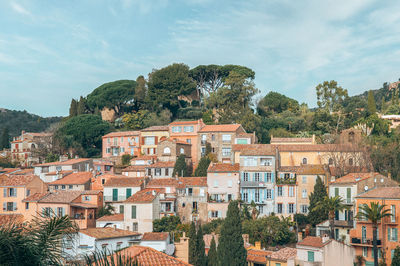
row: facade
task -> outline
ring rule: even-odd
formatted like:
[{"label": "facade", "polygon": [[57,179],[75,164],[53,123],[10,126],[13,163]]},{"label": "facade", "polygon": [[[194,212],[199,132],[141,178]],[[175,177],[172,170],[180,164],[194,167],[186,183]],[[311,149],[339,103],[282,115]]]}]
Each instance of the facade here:
[{"label": "facade", "polygon": [[[275,188],[275,167],[276,163],[275,158],[276,151],[271,145],[265,144],[254,144],[250,145],[234,145],[235,159],[240,165],[240,190],[241,198],[245,204],[256,203],[259,211],[259,215],[262,216],[268,215],[274,212]],[[236,154],[236,153],[240,153],[238,162]]]},{"label": "facade", "polygon": [[153,179],[148,182],[145,189],[156,189],[161,192],[159,197],[160,209],[160,217],[168,216],[172,216],[176,215],[176,188],[178,184],[177,179],[173,178],[164,178],[160,179]]},{"label": "facade", "polygon": [[[397,187],[381,187],[370,190],[355,197],[355,207],[358,212],[360,206],[364,204],[370,205],[371,201],[382,205],[386,205],[385,209],[389,209],[392,216],[384,218],[378,225],[378,230],[377,243],[379,251],[378,254],[379,258],[385,257],[387,265],[390,265],[394,254],[394,250],[399,244],[399,221],[400,197],[400,187],[396,186]],[[362,255],[366,261],[366,265],[373,265],[373,254],[372,247],[373,230],[371,222],[366,220],[357,219],[355,223],[355,228],[350,231],[351,244],[355,249],[355,255]]]},{"label": "facade", "polygon": [[183,177],[179,178],[177,188],[177,210],[178,214],[181,219],[182,223],[198,222],[202,223],[206,223],[208,219],[207,188],[207,177]]},{"label": "facade", "polygon": [[156,149],[159,142],[169,137],[169,127],[167,126],[151,126],[153,127],[146,128],[142,130],[141,129],[140,138],[141,154],[148,155],[155,155],[156,153]]},{"label": "facade", "polygon": [[200,159],[199,154],[198,148],[199,150],[199,143],[198,131],[202,129],[205,125],[201,119],[193,121],[175,121],[169,124],[169,134],[171,139],[174,139],[191,144],[191,159],[195,167]]},{"label": "facade", "polygon": [[[198,149],[197,147],[198,153],[197,158],[201,158],[206,152],[206,146],[208,142],[211,146],[211,152],[215,154],[218,161],[224,163],[229,163],[233,161],[232,145],[235,144],[235,139],[241,134],[246,133],[242,126],[239,124],[227,124],[225,125],[205,125],[202,129],[198,131],[199,138]],[[251,142],[247,144],[252,144]]]},{"label": "facade", "polygon": [[72,173],[67,175],[62,178],[52,182],[48,183],[49,191],[62,190],[78,190],[82,191],[86,190],[90,190],[91,186],[91,179],[93,175],[91,172],[79,172],[75,173]]},{"label": "facade", "polygon": [[240,199],[239,183],[240,181],[240,168],[239,164],[217,163],[211,163],[208,169],[207,178],[208,200],[208,221],[218,218],[225,218],[228,206],[231,200],[236,200]]},{"label": "facade", "polygon": [[113,228],[122,229],[124,228],[124,214],[122,213],[117,213],[115,214],[102,216],[96,220],[96,227],[109,227]]},{"label": "facade", "polygon": [[169,138],[159,142],[156,151],[157,161],[167,162],[171,161],[175,163],[177,159],[180,155],[184,155],[186,163],[191,166],[192,161],[191,156],[191,150],[192,144],[178,140],[177,140]]},{"label": "facade", "polygon": [[275,195],[276,193],[275,202],[275,212],[278,216],[289,217],[293,217],[297,210],[297,183],[296,174],[298,167],[280,167],[277,174],[275,189]]},{"label": "facade", "polygon": [[130,177],[143,177],[147,176],[146,167],[146,166],[154,163],[157,158],[157,156],[153,155],[151,156],[140,156],[132,159],[131,161],[131,165],[127,167],[122,170],[122,175],[124,175]]},{"label": "facade", "polygon": [[316,144],[315,135],[314,135],[310,138],[303,137],[303,138],[278,138],[271,135],[270,144],[273,145],[309,145]]},{"label": "facade", "polygon": [[113,174],[115,169],[114,165],[116,163],[108,159],[94,159],[93,162],[94,169],[96,172],[96,174]]},{"label": "facade", "polygon": [[140,156],[140,140],[139,142],[140,135],[140,131],[120,131],[118,132],[112,132],[103,136],[102,139],[102,157],[107,158],[118,157],[127,154],[134,156]]},{"label": "facade", "polygon": [[173,176],[173,172],[175,164],[175,162],[174,161],[170,161],[162,162],[164,161],[159,161],[152,164],[146,166],[146,176],[148,176],[152,178],[172,178]]},{"label": "facade", "polygon": [[22,131],[20,137],[15,137],[11,143],[11,161],[20,165],[23,167],[31,167],[32,165],[40,163],[40,162],[45,159],[40,156],[40,151],[43,149],[50,149],[52,146],[52,133],[34,133]]},{"label": "facade", "polygon": [[167,247],[170,243],[170,236],[168,232],[148,232],[144,233],[140,241],[140,246],[143,246],[152,248],[158,251],[164,252],[165,253],[167,249]]},{"label": "facade", "polygon": [[72,159],[64,161],[54,162],[34,165],[34,174],[38,176],[45,182],[52,182],[65,176],[66,174],[74,172],[88,172],[93,170],[93,159],[83,158],[79,158],[75,159]]}]

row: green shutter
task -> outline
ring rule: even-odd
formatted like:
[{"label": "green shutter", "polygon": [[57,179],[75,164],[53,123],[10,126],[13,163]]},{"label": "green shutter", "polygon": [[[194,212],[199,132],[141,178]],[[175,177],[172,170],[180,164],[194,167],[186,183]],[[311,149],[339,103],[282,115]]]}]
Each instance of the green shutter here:
[{"label": "green shutter", "polygon": [[338,196],[339,194],[339,188],[335,188],[335,196]]},{"label": "green shutter", "polygon": [[312,251],[308,251],[308,261],[310,262],[314,262],[314,252]]},{"label": "green shutter", "polygon": [[126,198],[129,198],[132,194],[132,189],[131,188],[127,188],[126,191]]},{"label": "green shutter", "polygon": [[131,210],[131,217],[132,219],[136,219],[136,206],[134,205],[132,205]]},{"label": "green shutter", "polygon": [[394,228],[394,241],[397,242],[398,238],[398,228]]},{"label": "green shutter", "polygon": [[347,188],[347,199],[349,199],[350,201],[351,197],[351,188]]},{"label": "green shutter", "polygon": [[118,201],[118,189],[113,189],[113,197],[112,195],[113,201]]}]

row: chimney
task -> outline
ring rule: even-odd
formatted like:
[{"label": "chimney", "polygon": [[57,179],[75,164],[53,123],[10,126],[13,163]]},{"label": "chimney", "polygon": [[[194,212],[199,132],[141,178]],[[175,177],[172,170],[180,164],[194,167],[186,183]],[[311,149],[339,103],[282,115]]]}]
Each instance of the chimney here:
[{"label": "chimney", "polygon": [[261,250],[261,242],[260,241],[256,241],[255,244],[255,249],[257,250]]},{"label": "chimney", "polygon": [[303,236],[302,232],[298,232],[298,242],[299,242],[303,240]]}]

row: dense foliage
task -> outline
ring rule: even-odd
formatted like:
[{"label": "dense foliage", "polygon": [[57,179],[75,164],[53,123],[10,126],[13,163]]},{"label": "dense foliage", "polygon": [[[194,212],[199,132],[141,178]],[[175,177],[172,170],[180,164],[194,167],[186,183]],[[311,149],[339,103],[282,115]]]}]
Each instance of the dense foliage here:
[{"label": "dense foliage", "polygon": [[179,224],[181,224],[180,218],[177,216],[166,216],[159,219],[155,219],[153,222],[153,231],[156,232],[172,232],[176,230]]},{"label": "dense foliage", "polygon": [[321,202],[328,196],[327,189],[327,188],[320,177],[318,176],[315,184],[313,192],[312,191],[309,197],[310,206],[309,204],[309,213],[307,218],[310,223],[314,226],[328,219],[328,211],[325,209],[315,209],[316,206]]}]

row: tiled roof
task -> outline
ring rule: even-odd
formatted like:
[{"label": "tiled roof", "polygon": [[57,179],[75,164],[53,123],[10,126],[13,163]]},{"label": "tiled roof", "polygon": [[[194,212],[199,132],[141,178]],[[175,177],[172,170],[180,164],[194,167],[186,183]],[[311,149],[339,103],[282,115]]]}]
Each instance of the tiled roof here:
[{"label": "tiled roof", "polygon": [[123,221],[124,219],[124,214],[117,213],[119,214],[107,215],[103,216],[97,219],[96,221]]},{"label": "tiled roof", "polygon": [[117,178],[112,178],[108,179],[104,185],[104,187],[140,187],[143,183],[144,182],[143,178],[125,177],[115,177]]},{"label": "tiled roof", "polygon": [[217,163],[213,164],[214,163],[210,164],[209,169],[208,167],[208,172],[239,172],[240,166],[238,163],[234,164],[228,163]]},{"label": "tiled roof", "polygon": [[[128,256],[133,258],[139,265],[154,266],[188,266],[192,265],[181,260],[165,254],[165,253],[161,252],[149,247],[140,246],[132,246],[125,249],[120,253],[124,256]],[[115,256],[117,255],[112,255]]]},{"label": "tiled roof", "polygon": [[169,233],[167,232],[147,232],[143,234],[142,241],[164,241],[168,239],[169,235]]},{"label": "tiled roof", "polygon": [[149,131],[168,131],[169,129],[169,127],[167,126],[153,126],[140,130],[144,132]]},{"label": "tiled roof", "polygon": [[18,168],[2,168],[1,170],[0,168],[0,173],[7,174],[9,174],[13,172],[19,171],[22,169]]},{"label": "tiled roof", "polygon": [[268,144],[236,144],[232,145],[232,150],[235,151],[240,151],[240,155],[243,156],[254,156],[265,155],[274,156],[276,152],[276,147],[272,145]]},{"label": "tiled roof", "polygon": [[115,132],[112,132],[107,134],[103,136],[103,138],[114,137],[121,137],[136,136],[140,135],[140,131],[119,131]]},{"label": "tiled roof", "polygon": [[16,175],[21,175],[32,174],[34,173],[34,169],[30,168],[28,169],[24,169],[17,171],[11,174]]},{"label": "tiled roof", "polygon": [[127,167],[123,169],[122,168],[122,172],[134,172],[141,171],[141,172],[145,171],[146,165],[131,165]]},{"label": "tiled roof", "polygon": [[176,187],[178,184],[178,180],[177,180],[174,178],[161,178],[157,179],[154,179],[150,180],[146,186],[147,187]]},{"label": "tiled roof", "polygon": [[74,202],[70,204],[70,206],[83,208],[85,209],[89,209],[98,208],[98,206],[94,204],[86,203],[78,203],[80,202],[74,203]]},{"label": "tiled roof", "polygon": [[178,188],[184,188],[188,186],[207,187],[207,177],[182,177],[178,179]]},{"label": "tiled roof", "polygon": [[358,149],[361,153],[362,150],[357,148],[353,145],[337,144],[311,144],[307,145],[301,144],[295,144],[293,145],[276,145],[278,148],[280,152],[304,152],[308,151],[313,152],[338,152],[343,151],[356,152]]},{"label": "tiled roof", "polygon": [[139,233],[115,228],[105,227],[101,227],[99,228],[95,228],[81,229],[79,232],[97,239],[107,239],[123,237],[135,236],[139,236],[141,234]]},{"label": "tiled roof", "polygon": [[297,172],[297,170],[301,167],[299,166],[281,166],[280,168],[279,166],[278,172]]},{"label": "tiled roof", "polygon": [[322,239],[321,237],[307,236],[307,237],[297,244],[298,245],[305,246],[309,246],[313,247],[320,248],[326,245],[329,241],[328,241],[324,243],[323,244]]},{"label": "tiled roof", "polygon": [[278,251],[272,253],[274,254],[271,254],[271,259],[281,260],[282,261],[286,261],[289,259],[296,257],[297,253],[297,249],[295,248],[286,247],[281,249]]},{"label": "tiled roof", "polygon": [[31,182],[34,178],[38,178],[34,175],[10,175],[9,177],[3,180],[0,184],[0,186],[25,186]]},{"label": "tiled roof", "polygon": [[146,165],[146,168],[173,168],[175,166],[175,162],[173,161],[169,161],[163,162],[165,161],[158,161],[160,162],[155,162],[155,163],[150,165]]},{"label": "tiled roof", "polygon": [[68,175],[62,178],[55,181],[48,183],[51,185],[61,185],[59,184],[66,185],[80,185],[85,184],[90,181],[90,180],[93,175],[91,172],[77,172]]},{"label": "tiled roof", "polygon": [[384,176],[376,172],[372,173],[351,173],[344,176],[340,178],[338,178],[334,181],[331,182],[331,184],[343,184],[352,183],[354,184],[366,179],[377,177],[379,178]]},{"label": "tiled roof", "polygon": [[200,130],[197,132],[234,132],[238,130],[241,126],[240,124],[224,124],[222,125],[207,125],[205,126]]},{"label": "tiled roof", "polygon": [[251,249],[247,250],[247,261],[256,263],[263,264],[268,262],[266,256],[269,256],[273,254],[273,251],[264,250],[254,249]]},{"label": "tiled roof", "polygon": [[175,121],[169,124],[170,125],[181,125],[192,124],[194,125],[199,123],[199,120],[192,120],[190,121]]},{"label": "tiled roof", "polygon": [[151,203],[157,196],[157,194],[164,191],[164,189],[161,189],[154,188],[150,189],[145,189],[137,192],[133,195],[124,201],[126,203]]},{"label": "tiled roof", "polygon": [[22,223],[24,220],[24,216],[21,214],[0,214],[0,228],[1,226],[1,225],[10,224],[12,222],[18,223]]},{"label": "tiled roof", "polygon": [[280,143],[296,143],[300,142],[307,143],[311,143],[313,142],[313,138],[277,138],[273,137],[272,139],[271,137],[271,144]]},{"label": "tiled roof", "polygon": [[57,174],[64,175],[69,174],[75,172],[72,170],[65,170],[63,171],[57,171],[59,172],[55,171],[46,173],[45,175],[48,176],[59,175]]},{"label": "tiled roof", "polygon": [[73,201],[75,199],[80,196],[82,192],[80,191],[53,191],[55,192],[50,192],[45,195],[45,196],[38,201],[41,203],[69,203]]},{"label": "tiled roof", "polygon": [[40,164],[34,165],[35,167],[38,166],[50,166],[55,165],[53,166],[60,165],[67,165],[79,163],[91,160],[93,159],[87,158],[78,158],[76,159],[72,159],[61,162],[53,162]]},{"label": "tiled roof", "polygon": [[301,165],[297,170],[297,174],[302,175],[325,175],[325,173],[326,173],[323,165]]},{"label": "tiled roof", "polygon": [[48,194],[46,193],[35,193],[22,200],[25,202],[36,202],[40,200],[42,198]]},{"label": "tiled roof", "polygon": [[380,188],[375,188],[361,194],[356,197],[357,198],[372,198],[383,199],[381,198],[388,199],[395,199],[400,200],[400,187],[378,187]]}]

